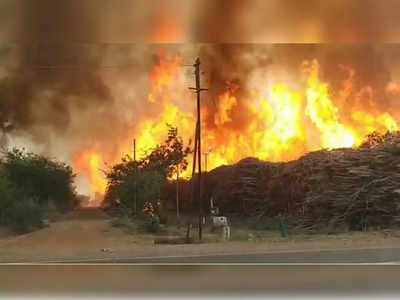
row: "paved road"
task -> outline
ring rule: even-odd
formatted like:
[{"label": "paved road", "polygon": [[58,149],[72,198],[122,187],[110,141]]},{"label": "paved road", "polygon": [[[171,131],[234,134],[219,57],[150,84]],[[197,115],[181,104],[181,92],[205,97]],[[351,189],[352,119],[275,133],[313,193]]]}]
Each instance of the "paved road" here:
[{"label": "paved road", "polygon": [[321,251],[293,252],[245,254],[232,254],[193,256],[146,257],[129,257],[97,259],[86,259],[62,261],[54,261],[58,263],[113,263],[128,264],[126,263],[139,264],[199,264],[206,263],[236,264],[265,264],[307,264],[312,263],[323,264],[327,263],[332,264],[373,264],[377,263],[382,264],[395,264],[400,263],[400,249],[396,248],[390,249],[373,249],[351,250],[337,250]]},{"label": "paved road", "polygon": [[205,297],[235,299],[246,299],[250,296],[273,299],[280,297],[294,296],[304,299],[319,299],[326,294],[330,298],[345,295],[358,299],[381,299],[385,295],[391,296],[390,299],[397,299],[400,292],[399,280],[400,276],[400,267],[387,265],[202,265],[81,265],[1,266],[0,271],[0,295],[16,295],[24,300],[27,296],[35,296],[41,300],[45,294],[50,299],[55,299],[54,295],[60,295],[70,298],[76,295],[93,298],[111,297],[118,298],[122,296],[143,298],[147,296],[162,299],[166,298],[183,299]]}]

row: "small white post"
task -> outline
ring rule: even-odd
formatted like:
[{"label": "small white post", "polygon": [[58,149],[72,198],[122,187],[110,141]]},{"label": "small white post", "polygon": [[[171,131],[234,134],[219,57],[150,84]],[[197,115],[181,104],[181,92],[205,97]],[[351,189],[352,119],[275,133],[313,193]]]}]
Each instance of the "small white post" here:
[{"label": "small white post", "polygon": [[222,229],[222,238],[224,241],[228,241],[230,238],[230,227],[228,226],[223,226]]}]

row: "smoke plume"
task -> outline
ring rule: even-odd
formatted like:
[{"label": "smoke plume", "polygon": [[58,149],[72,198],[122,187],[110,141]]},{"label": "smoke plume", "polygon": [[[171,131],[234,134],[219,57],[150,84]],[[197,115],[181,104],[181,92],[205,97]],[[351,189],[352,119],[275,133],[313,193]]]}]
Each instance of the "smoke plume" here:
[{"label": "smoke plume", "polygon": [[[286,1],[161,1],[157,8],[145,1],[70,0],[66,1],[43,0],[39,1],[5,0],[0,3],[0,120],[1,130],[0,143],[5,144],[5,136],[24,143],[49,155],[72,161],[75,153],[94,146],[108,158],[120,155],[118,141],[132,139],[132,127],[147,117],[156,116],[161,107],[148,105],[149,78],[152,67],[160,63],[157,54],[163,49],[170,55],[181,54],[184,64],[192,64],[196,56],[201,58],[203,86],[209,88],[204,98],[207,130],[218,130],[215,118],[219,108],[220,95],[227,91],[237,100],[228,112],[231,121],[223,125],[227,129],[239,132],[247,128],[255,116],[248,103],[257,84],[258,89],[268,91],[273,84],[283,82],[294,90],[302,90],[301,66],[304,61],[319,60],[322,80],[330,85],[330,93],[348,111],[355,107],[376,107],[383,111],[391,111],[393,107],[398,108],[400,47],[396,45],[308,44],[270,44],[276,42],[392,41],[394,34],[384,28],[397,28],[394,17],[399,9],[397,2],[388,0],[378,6],[376,1],[309,1],[287,5]],[[171,100],[185,111],[193,110],[193,102],[180,100],[179,95]],[[193,78],[190,71],[183,88],[191,87]],[[160,44],[160,42],[191,42],[194,44]],[[265,42],[260,45],[248,42]]]}]

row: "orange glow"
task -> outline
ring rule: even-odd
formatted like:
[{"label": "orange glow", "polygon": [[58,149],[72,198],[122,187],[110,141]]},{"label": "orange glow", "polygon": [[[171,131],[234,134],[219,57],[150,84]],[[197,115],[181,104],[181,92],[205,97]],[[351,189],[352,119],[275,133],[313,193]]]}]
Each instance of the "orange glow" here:
[{"label": "orange glow", "polygon": [[[389,130],[390,131],[395,131],[399,130],[398,123],[394,118],[387,113],[382,114],[377,116],[375,116],[370,113],[359,111],[353,111],[352,116],[353,120],[357,122],[358,124],[362,125],[358,132],[360,133],[360,137],[364,136],[374,131],[376,131],[380,133],[384,133]],[[361,144],[361,139],[360,139],[357,144]]]},{"label": "orange glow", "polygon": [[304,148],[300,145],[304,144],[304,129],[301,120],[302,99],[299,94],[291,92],[284,84],[276,85],[273,90],[271,102],[275,108],[269,107],[270,103],[266,99],[262,99],[262,109],[259,114],[259,118],[265,125],[262,131],[251,135],[256,142],[260,140],[261,144],[256,144],[255,156],[261,159],[273,161],[277,161],[293,159],[304,153]]},{"label": "orange glow", "polygon": [[152,69],[150,73],[150,81],[151,91],[148,97],[148,101],[151,103],[155,103],[157,100],[161,100],[162,94],[168,92],[168,88],[178,77],[181,70],[183,56],[177,55],[172,59],[167,59],[165,50],[158,54],[159,60],[159,64]]},{"label": "orange glow", "polygon": [[[320,66],[317,60],[304,62],[302,66],[304,89],[292,90],[286,82],[277,83],[269,90],[262,83],[262,78],[256,79],[262,84],[244,99],[239,97],[235,89],[229,87],[215,98],[214,107],[204,105],[202,109],[202,126],[203,152],[210,152],[207,158],[207,170],[223,165],[234,163],[246,157],[252,157],[275,162],[297,159],[309,151],[324,148],[352,147],[360,144],[365,136],[374,131],[381,132],[399,130],[398,121],[388,112],[379,110],[371,87],[362,87],[350,107],[348,100],[354,93],[353,83],[357,70],[348,69],[349,78],[343,82],[343,88],[335,94],[327,83],[321,80]],[[106,141],[119,144],[119,153],[105,154],[100,147],[94,147],[77,154],[75,161],[76,170],[87,175],[92,185],[92,192],[105,193],[106,182],[100,170],[103,161],[112,164],[118,162],[123,155],[132,153],[132,139],[136,137],[138,151],[136,155],[138,159],[166,138],[168,124],[178,127],[178,133],[186,143],[193,139],[196,119],[195,108],[195,97],[188,89],[188,80],[182,80],[185,73],[180,54],[168,57],[166,52],[160,52],[159,61],[150,72],[149,80],[150,88],[147,104],[149,109],[157,112],[144,117],[131,127],[127,140]],[[246,120],[238,120],[243,107],[249,112]],[[191,173],[191,157],[189,157],[189,168],[181,175],[188,178]]]},{"label": "orange glow", "polygon": [[217,125],[221,125],[228,122],[232,122],[232,120],[229,116],[229,112],[232,108],[234,106],[238,103],[237,102],[236,98],[230,95],[228,91],[219,97],[219,110],[218,112],[215,116],[215,124]]},{"label": "orange glow", "polygon": [[307,77],[307,91],[306,89],[307,104],[305,113],[317,127],[321,134],[322,143],[321,146],[325,148],[352,147],[356,141],[355,137],[348,128],[339,121],[339,111],[330,98],[329,93],[328,85],[319,81],[319,64],[315,59],[313,62],[304,62],[304,72]]},{"label": "orange glow", "polygon": [[156,20],[154,24],[152,24],[151,29],[149,40],[150,43],[180,43],[185,41],[185,35],[183,31],[184,26],[179,22],[179,18],[171,13],[163,12],[158,14],[155,20]]},{"label": "orange glow", "polygon": [[74,164],[75,170],[79,173],[86,174],[90,182],[91,186],[91,198],[90,202],[93,202],[97,195],[98,194],[103,195],[107,184],[105,176],[102,172],[104,168],[104,164],[101,158],[101,154],[95,152],[90,150],[89,150],[76,153],[74,160]]},{"label": "orange glow", "polygon": [[180,111],[177,107],[170,103],[166,103],[163,110],[159,115],[160,120],[155,120],[149,119],[140,124],[139,129],[140,135],[137,140],[137,145],[139,145],[141,150],[137,156],[138,159],[142,158],[145,152],[150,150],[154,148],[166,138],[166,133],[167,129],[166,124],[178,124],[179,134],[183,136],[190,136],[190,132],[193,131],[194,117],[190,114],[184,113]]}]

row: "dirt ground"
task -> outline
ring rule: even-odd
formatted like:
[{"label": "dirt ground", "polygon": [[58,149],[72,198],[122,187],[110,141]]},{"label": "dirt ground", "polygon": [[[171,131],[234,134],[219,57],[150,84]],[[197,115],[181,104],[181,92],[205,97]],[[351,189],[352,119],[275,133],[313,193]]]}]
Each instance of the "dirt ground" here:
[{"label": "dirt ground", "polygon": [[[86,259],[136,257],[198,255],[258,253],[284,251],[295,251],[341,249],[381,248],[400,247],[400,233],[394,232],[363,232],[328,235],[302,235],[298,234],[285,239],[281,239],[278,232],[271,232],[265,231],[251,232],[254,237],[250,242],[247,238],[248,230],[231,227],[233,240],[226,242],[218,241],[218,236],[205,230],[205,237],[206,243],[179,245],[160,245],[154,244],[154,240],[157,236],[141,233],[135,230],[128,230],[123,227],[115,227],[111,218],[101,211],[77,211],[41,230],[20,236],[0,236],[0,262],[29,262],[56,261],[72,259]],[[184,234],[186,228],[168,228],[171,234]]]}]

